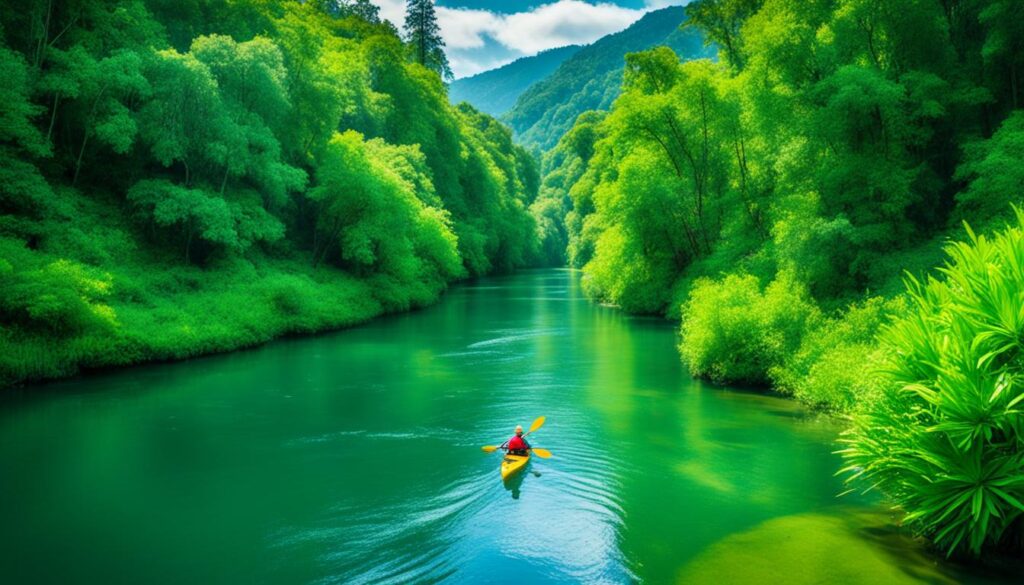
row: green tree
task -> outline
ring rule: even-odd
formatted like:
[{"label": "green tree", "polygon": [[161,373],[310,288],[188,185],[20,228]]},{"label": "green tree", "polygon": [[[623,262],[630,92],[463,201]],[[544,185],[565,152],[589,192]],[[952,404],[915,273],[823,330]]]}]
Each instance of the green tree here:
[{"label": "green tree", "polygon": [[[360,134],[350,131],[333,137],[318,168],[315,187],[308,194],[317,206],[317,240],[314,247],[314,264],[330,257],[359,273],[380,274],[408,283],[421,278],[448,280],[461,274],[461,263],[456,251],[456,240],[449,227],[446,214],[437,208],[425,206],[414,192],[415,184],[385,166],[378,153],[393,149],[380,141],[366,142]],[[389,152],[387,158],[402,157],[407,153]]]},{"label": "green tree", "polygon": [[743,69],[745,60],[743,55],[740,28],[748,18],[757,12],[764,0],[704,0],[688,4],[687,9],[687,20],[685,25],[700,28],[705,34],[705,44],[713,43],[719,46],[724,56],[734,69]]},{"label": "green tree", "polygon": [[182,54],[172,49],[159,52],[148,68],[147,77],[152,84],[153,95],[140,112],[141,134],[154,159],[165,167],[180,163],[184,187],[188,187],[203,175],[212,176],[211,169],[223,169],[232,146],[228,141],[230,121],[220,97],[216,80],[207,66],[190,54]]},{"label": "green tree", "polygon": [[34,122],[44,109],[31,101],[31,80],[28,65],[21,55],[0,46],[0,75],[5,81],[0,87],[0,100],[4,105],[0,110],[0,226],[2,226],[5,214],[10,212],[25,213],[37,212],[50,202],[53,194],[49,185],[34,163],[34,159],[48,156],[51,152],[47,141]]},{"label": "green tree", "polygon": [[79,74],[81,78],[77,99],[84,111],[81,117],[83,127],[81,140],[75,161],[72,185],[77,183],[88,144],[93,137],[119,154],[124,154],[133,146],[138,129],[133,105],[145,98],[149,91],[149,84],[142,72],[142,58],[133,51],[120,51],[95,62],[89,62]]},{"label": "green tree", "polygon": [[229,37],[215,35],[195,39],[190,52],[197,60],[206,65],[214,79],[225,110],[224,141],[229,146],[223,157],[223,171],[219,184],[219,191],[223,197],[230,178],[245,178],[258,187],[269,205],[283,205],[289,192],[301,189],[305,184],[306,177],[304,172],[283,162],[277,135],[283,131],[283,122],[287,120],[290,106],[285,85],[287,75],[280,50],[274,43],[264,38],[258,38],[239,44]]},{"label": "green tree", "polygon": [[440,75],[446,81],[451,80],[453,76],[444,49],[445,45],[440,33],[434,8],[434,0],[407,0],[404,28],[406,38],[415,61]]},{"label": "green tree", "polygon": [[977,140],[966,144],[964,160],[956,170],[956,178],[965,182],[967,187],[957,195],[958,218],[978,225],[985,225],[994,219],[1005,217],[1011,204],[1019,204],[1024,193],[1024,135],[1024,112],[1016,111],[1007,118],[992,137],[986,140]]},{"label": "green tree", "polygon": [[986,31],[982,51],[982,56],[986,65],[992,73],[997,88],[1009,88],[1009,104],[1014,110],[1022,106],[1022,77],[1024,77],[1024,5],[1013,0],[991,0],[980,3],[984,6],[977,17]]},{"label": "green tree", "polygon": [[343,17],[350,16],[356,16],[365,20],[369,23],[378,24],[381,22],[380,14],[381,8],[369,0],[314,0],[311,4],[333,16]]},{"label": "green tree", "polygon": [[225,200],[204,190],[182,187],[163,180],[144,180],[132,187],[127,194],[128,201],[158,227],[176,227],[180,233],[185,263],[192,262],[194,244],[199,240],[213,245],[237,248],[240,244],[229,206]]}]

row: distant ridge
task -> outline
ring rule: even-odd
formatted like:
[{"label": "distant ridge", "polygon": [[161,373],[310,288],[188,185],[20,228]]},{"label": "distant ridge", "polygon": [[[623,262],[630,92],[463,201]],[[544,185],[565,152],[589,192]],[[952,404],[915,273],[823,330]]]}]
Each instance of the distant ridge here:
[{"label": "distant ridge", "polygon": [[571,45],[541,52],[536,55],[522,58],[498,68],[452,82],[449,88],[450,101],[456,104],[463,101],[468,102],[479,110],[498,117],[512,108],[519,96],[533,84],[548,76],[583,47],[578,45]]},{"label": "distant ridge", "polygon": [[571,128],[577,117],[586,110],[607,109],[619,94],[624,64],[624,58],[627,53],[645,50],[660,45],[668,45],[684,60],[715,56],[716,50],[704,46],[702,35],[693,28],[679,29],[686,17],[684,7],[674,6],[648,13],[624,31],[606,36],[583,48],[567,59],[549,76],[535,83],[520,95],[515,105],[502,119],[514,129],[518,141],[526,147],[547,150],[555,146],[560,137]]}]

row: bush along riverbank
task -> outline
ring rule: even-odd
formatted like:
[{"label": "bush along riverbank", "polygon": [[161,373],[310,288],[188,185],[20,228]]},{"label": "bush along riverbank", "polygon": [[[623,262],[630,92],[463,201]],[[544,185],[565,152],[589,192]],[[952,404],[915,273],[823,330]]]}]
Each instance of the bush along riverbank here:
[{"label": "bush along riverbank", "polygon": [[80,369],[177,358],[250,346],[283,334],[331,329],[434,302],[452,280],[512,269],[533,262],[537,251],[535,224],[527,210],[538,190],[539,176],[532,156],[514,145],[506,127],[465,105],[450,106],[442,77],[448,70],[437,47],[422,62],[370,3],[210,2],[186,6],[162,0],[80,0],[73,2],[35,2],[0,16],[0,70],[5,78],[0,126],[0,386],[73,374]]},{"label": "bush along riverbank", "polygon": [[1024,391],[1021,383],[1024,352],[1024,212],[1017,208],[1017,222],[989,238],[969,232],[969,241],[951,244],[947,249],[949,261],[934,278],[908,281],[910,305],[879,335],[882,367],[876,377],[880,392],[865,402],[845,440],[843,455],[850,465],[846,471],[887,493],[907,514],[904,521],[948,554],[966,553],[976,557],[988,550],[1021,552],[1024,541]]},{"label": "bush along riverbank", "polygon": [[[627,56],[622,93],[608,112],[585,114],[544,159],[541,195],[534,207],[565,221],[543,223],[542,250],[567,249],[568,262],[583,269],[586,293],[632,312],[665,314],[681,320],[681,357],[690,372],[719,382],[769,386],[821,409],[856,417],[846,454],[854,471],[853,487],[875,486],[905,510],[906,524],[948,554],[978,557],[989,551],[1020,550],[1024,489],[1024,449],[1016,350],[1022,337],[1018,225],[1003,229],[1024,184],[1024,115],[1017,81],[1024,72],[1024,8],[1008,1],[949,5],[936,1],[879,3],[845,0],[794,5],[784,0],[699,1],[687,6],[688,21],[719,47],[719,59],[683,62],[665,46]],[[961,238],[964,220],[986,235],[1003,228],[991,241],[973,237],[950,248],[950,265],[940,270],[947,242]]]}]

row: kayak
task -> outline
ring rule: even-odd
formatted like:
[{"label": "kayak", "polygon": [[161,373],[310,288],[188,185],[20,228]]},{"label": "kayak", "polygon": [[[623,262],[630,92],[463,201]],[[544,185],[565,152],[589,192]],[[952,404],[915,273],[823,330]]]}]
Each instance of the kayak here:
[{"label": "kayak", "polygon": [[529,461],[530,455],[523,456],[506,454],[503,460],[500,468],[502,479],[506,479],[521,469],[524,468]]}]

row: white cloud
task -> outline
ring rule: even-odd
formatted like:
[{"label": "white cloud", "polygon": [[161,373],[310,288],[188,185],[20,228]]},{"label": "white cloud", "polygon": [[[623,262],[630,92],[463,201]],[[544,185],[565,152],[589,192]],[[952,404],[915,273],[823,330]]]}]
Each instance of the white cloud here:
[{"label": "white cloud", "polygon": [[450,49],[460,49],[479,48],[485,45],[484,34],[493,35],[493,31],[500,30],[502,25],[500,16],[492,12],[483,10],[451,9],[443,7],[437,7],[438,23],[440,27],[445,44]]},{"label": "white cloud", "polygon": [[[609,2],[592,3],[581,0],[559,0],[538,6],[532,10],[505,14],[473,9],[437,7],[438,21],[453,71],[457,77],[471,75],[503,64],[522,56],[532,55],[544,50],[574,44],[588,44],[608,34],[625,29],[648,11],[671,5],[685,4],[688,0],[646,0],[644,9],[628,9]],[[404,20],[405,0],[372,0],[381,7],[381,17],[392,21],[400,29]],[[488,47],[488,40],[494,41]]]},{"label": "white cloud", "polygon": [[546,49],[573,44],[590,43],[607,34],[624,29],[642,16],[644,11],[623,8],[609,3],[591,4],[577,0],[562,0],[541,6],[532,11],[509,14],[503,18],[503,26],[493,33],[494,38],[504,45],[526,54],[532,54]]},{"label": "white cloud", "polygon": [[464,55],[462,51],[449,51],[449,64],[453,71],[456,77],[461,77],[470,76],[504,65],[519,57],[508,58],[508,57],[477,53],[469,53]]},{"label": "white cloud", "polygon": [[664,8],[670,6],[682,6],[687,4],[692,0],[645,0],[644,4],[647,8],[652,10]]},{"label": "white cloud", "polygon": [[400,31],[404,22],[405,14],[406,0],[370,0],[375,4],[380,7],[380,14],[381,18],[391,21]]}]

